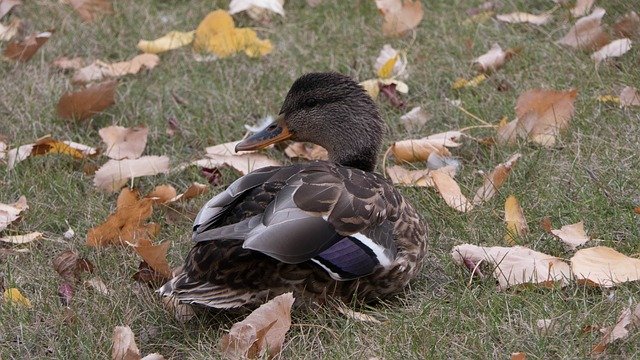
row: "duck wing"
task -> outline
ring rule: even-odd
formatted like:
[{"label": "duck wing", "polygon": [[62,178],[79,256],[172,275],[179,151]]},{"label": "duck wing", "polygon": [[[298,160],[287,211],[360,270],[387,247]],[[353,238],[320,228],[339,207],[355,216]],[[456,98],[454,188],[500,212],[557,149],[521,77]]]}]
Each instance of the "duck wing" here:
[{"label": "duck wing", "polygon": [[[233,183],[227,190],[210,200],[195,220],[193,240],[198,243],[220,240],[241,240],[243,248],[260,252],[287,264],[297,264],[307,261],[312,261],[321,267],[337,280],[348,280],[369,274],[380,264],[387,267],[394,259],[397,251],[393,237],[393,224],[397,217],[399,194],[387,181],[378,175],[325,162],[316,162],[279,168],[261,169],[246,176]],[[280,183],[262,211],[256,211],[235,222],[225,221],[233,213],[235,208],[246,202],[255,202],[254,198],[265,195],[262,186]]]}]

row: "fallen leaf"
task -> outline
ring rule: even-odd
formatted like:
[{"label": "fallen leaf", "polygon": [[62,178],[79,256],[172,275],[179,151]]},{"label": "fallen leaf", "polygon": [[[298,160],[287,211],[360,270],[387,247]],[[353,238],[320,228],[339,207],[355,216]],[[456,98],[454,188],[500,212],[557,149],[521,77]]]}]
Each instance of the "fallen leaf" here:
[{"label": "fallen leaf", "polygon": [[574,7],[570,10],[571,13],[573,17],[580,17],[584,16],[589,13],[595,1],[596,0],[577,0]]},{"label": "fallen leaf", "polygon": [[402,78],[407,75],[407,62],[405,57],[401,56],[400,52],[396,50],[388,44],[384,44],[382,49],[374,64],[374,67],[379,78],[385,79],[398,77]]},{"label": "fallen leaf", "polygon": [[562,226],[559,230],[552,229],[551,233],[558,237],[560,240],[572,250],[574,250],[578,247],[589,241],[590,237],[586,233],[584,229],[584,225],[582,221],[577,223],[569,225]]},{"label": "fallen leaf", "polygon": [[510,360],[526,360],[526,353],[522,352],[514,352],[516,353],[512,353],[510,357]]},{"label": "fallen leaf", "polygon": [[3,299],[6,304],[15,305],[26,308],[31,308],[32,306],[31,301],[21,293],[19,289],[15,288],[7,288],[3,294]]},{"label": "fallen leaf", "polygon": [[500,21],[510,23],[528,23],[536,25],[543,25],[550,21],[552,17],[551,14],[545,13],[537,15],[523,12],[512,12],[514,13],[496,15],[496,18]]},{"label": "fallen leaf", "polygon": [[21,235],[7,236],[0,238],[0,242],[2,242],[14,244],[22,244],[29,243],[35,240],[42,238],[43,233],[37,232],[33,232],[27,234]]},{"label": "fallen leaf", "polygon": [[21,0],[0,0],[0,19],[1,19],[12,10],[15,6],[19,5],[23,5]]},{"label": "fallen leaf", "polygon": [[0,203],[0,231],[4,230],[10,224],[19,218],[21,212],[29,208],[27,204],[26,196],[22,196],[14,203],[10,204],[6,204]]},{"label": "fallen leaf", "polygon": [[68,0],[68,2],[76,11],[81,18],[86,22],[90,22],[94,20],[100,16],[105,14],[109,14],[113,13],[113,9],[112,5],[111,0]]},{"label": "fallen leaf", "polygon": [[299,158],[311,160],[328,160],[328,154],[326,150],[322,147],[318,145],[309,143],[299,142],[293,142],[285,148],[284,153],[290,158]]},{"label": "fallen leaf", "polygon": [[628,52],[631,48],[631,40],[627,38],[618,39],[611,42],[592,54],[591,58],[597,62],[595,63],[599,63],[610,58],[619,57]]},{"label": "fallen leaf", "polygon": [[280,162],[271,159],[264,155],[253,152],[245,152],[235,153],[235,147],[238,141],[235,142],[225,143],[206,148],[206,158],[191,162],[190,165],[194,165],[205,168],[215,168],[228,166],[238,171],[244,175],[252,171],[263,167],[272,166],[281,166]]},{"label": "fallen leaf", "polygon": [[413,0],[376,0],[376,5],[381,12],[384,18],[382,29],[384,36],[398,36],[402,35],[408,31],[416,28],[421,21],[424,15],[421,2]]},{"label": "fallen leaf", "polygon": [[76,252],[68,250],[59,254],[53,261],[53,269],[66,281],[72,283],[78,282],[82,273],[86,271],[92,273],[94,269],[94,265],[88,260],[84,258],[80,258]]},{"label": "fallen leaf", "polygon": [[171,201],[177,196],[177,191],[173,186],[169,185],[158,185],[145,197],[152,199],[155,203],[160,204],[165,204]]},{"label": "fallen leaf", "polygon": [[508,177],[511,171],[521,156],[521,154],[517,153],[510,156],[507,162],[498,164],[493,171],[485,177],[484,184],[477,190],[473,200],[474,205],[478,205],[491,199],[496,193]]},{"label": "fallen leaf", "polygon": [[249,57],[256,57],[263,56],[271,52],[272,48],[272,43],[268,40],[260,40],[254,30],[247,28],[236,28],[233,19],[226,11],[221,10],[217,10],[208,14],[198,26],[195,32],[195,36],[193,45],[195,50],[200,52],[204,51],[209,52],[220,58],[228,57],[240,51],[244,51]]},{"label": "fallen leaf", "polygon": [[379,82],[380,91],[384,97],[386,97],[392,105],[397,108],[402,108],[406,105],[404,101],[399,97],[397,89],[397,84],[393,83],[389,84],[384,84],[381,82]]},{"label": "fallen leaf", "polygon": [[85,66],[85,62],[84,58],[80,57],[69,58],[67,57],[59,57],[52,62],[52,66],[64,71],[69,70],[77,70],[82,68]]},{"label": "fallen leaf", "polygon": [[156,54],[167,51],[176,49],[192,43],[195,35],[195,31],[184,32],[172,31],[162,37],[151,41],[147,40],[140,40],[137,45],[137,48],[146,53]]},{"label": "fallen leaf", "polygon": [[68,92],[63,95],[57,105],[57,112],[60,117],[71,120],[85,120],[101,112],[115,103],[115,93],[118,82],[112,79],[111,81],[106,81],[73,93]]},{"label": "fallen leaf", "polygon": [[190,320],[195,316],[195,312],[192,306],[185,303],[181,303],[178,299],[173,296],[163,296],[162,299],[164,307],[167,311],[174,315],[174,317],[178,322],[184,323]]},{"label": "fallen leaf", "polygon": [[83,84],[96,81],[100,81],[106,78],[116,78],[131,74],[137,74],[143,69],[154,69],[159,63],[160,60],[157,54],[140,54],[128,61],[118,62],[109,64],[99,60],[95,61],[91,64],[76,71],[71,81],[76,84]]},{"label": "fallen leaf", "polygon": [[551,147],[555,145],[556,138],[559,136],[560,132],[568,127],[575,110],[574,103],[577,94],[577,90],[560,91],[537,89],[533,89],[523,93],[518,97],[515,108],[518,119],[516,129],[521,136],[526,137],[531,141],[547,147]]},{"label": "fallen leaf", "polygon": [[455,262],[464,265],[464,259],[469,259],[475,263],[484,260],[495,266],[493,275],[498,281],[500,291],[513,286],[531,283],[549,287],[558,283],[562,286],[566,285],[571,276],[571,271],[569,265],[560,259],[522,246],[506,247],[484,247],[468,244],[462,244],[454,247],[451,253]]},{"label": "fallen leaf", "polygon": [[606,327],[599,329],[603,334],[603,336],[599,343],[592,348],[592,353],[597,354],[601,353],[605,350],[607,345],[617,340],[627,338],[630,333],[630,329],[640,326],[640,304],[637,304],[634,308],[628,307],[623,310],[619,316],[614,326]]},{"label": "fallen leaf", "polygon": [[473,205],[468,200],[461,192],[460,188],[456,181],[447,173],[440,169],[431,172],[431,177],[436,188],[447,204],[454,209],[461,212],[467,212],[473,209]]},{"label": "fallen leaf", "polygon": [[552,219],[548,216],[546,216],[542,218],[540,222],[540,227],[546,232],[550,234],[553,226],[551,220]]},{"label": "fallen leaf", "polygon": [[104,223],[88,230],[86,244],[90,246],[124,245],[128,242],[136,244],[140,238],[152,238],[159,232],[159,225],[152,223],[144,223],[151,215],[153,210],[152,206],[153,200],[146,198],[141,199],[137,191],[124,188],[118,197],[116,211],[108,217]]},{"label": "fallen leaf", "polygon": [[559,324],[558,323],[555,319],[538,319],[536,322],[536,326],[538,330],[541,334],[549,334],[554,333],[557,329]]},{"label": "fallen leaf", "polygon": [[607,104],[621,105],[621,101],[619,97],[618,96],[608,95],[601,95],[597,97],[597,100],[602,103]]},{"label": "fallen leaf", "polygon": [[291,325],[291,310],[294,300],[292,293],[285,293],[272,299],[255,310],[242,321],[234,324],[228,334],[223,335],[220,341],[220,347],[224,356],[234,358],[240,357],[255,358],[262,358],[266,355],[269,358],[273,358],[279,354],[283,345],[286,335]]},{"label": "fallen leaf", "polygon": [[575,24],[564,37],[558,40],[557,43],[569,46],[581,50],[594,50],[599,48],[609,42],[609,36],[602,27],[601,20],[605,13],[605,10],[601,8],[595,8],[592,13],[588,16],[583,17],[577,20]]},{"label": "fallen leaf", "polygon": [[146,284],[153,287],[153,288],[157,288],[167,282],[168,278],[154,270],[149,264],[142,260],[139,265],[138,271],[131,277],[138,282]]},{"label": "fallen leaf", "polygon": [[451,143],[444,142],[438,138],[424,137],[426,138],[417,139],[403,140],[395,142],[391,145],[390,150],[396,160],[410,162],[420,162],[427,161],[430,154],[435,153],[442,156],[450,156],[451,154],[447,148],[447,146],[452,147]]},{"label": "fallen leaf", "polygon": [[112,159],[119,160],[127,158],[130,159],[136,159],[140,157],[145,150],[149,129],[145,126],[141,126],[130,128],[128,128],[113,125],[99,130],[99,134],[107,148],[105,154],[107,156]]},{"label": "fallen leaf", "polygon": [[15,36],[19,33],[24,24],[20,19],[14,19],[6,26],[0,23],[0,41],[9,41]]},{"label": "fallen leaf", "polygon": [[203,194],[209,191],[209,186],[205,184],[197,183],[199,182],[195,182],[187,188],[184,193],[176,195],[167,202],[185,201]]},{"label": "fallen leaf", "polygon": [[97,150],[95,148],[79,143],[68,141],[59,141],[54,139],[49,135],[45,135],[32,144],[27,144],[11,150],[7,152],[8,158],[8,169],[10,170],[14,168],[16,164],[26,159],[31,156],[36,156],[50,154],[63,154],[71,156],[76,159],[80,159],[97,154]]},{"label": "fallen leaf", "polygon": [[502,67],[506,61],[512,57],[516,50],[508,49],[507,51],[503,51],[499,44],[494,43],[489,51],[473,60],[473,64],[474,63],[477,70],[481,72],[490,72],[495,71]]},{"label": "fallen leaf", "polygon": [[106,296],[106,295],[110,295],[110,292],[108,288],[104,282],[99,278],[95,277],[88,280],[84,281],[84,285],[94,289],[95,290],[99,293]]},{"label": "fallen leaf", "polygon": [[431,187],[435,186],[431,177],[431,170],[427,169],[413,170],[409,170],[397,165],[386,168],[386,172],[393,184],[400,185],[407,185],[423,187]]},{"label": "fallen leaf", "polygon": [[131,329],[127,326],[115,326],[112,339],[112,360],[139,360],[141,357],[140,352],[135,342],[135,337]]},{"label": "fallen leaf", "polygon": [[628,86],[626,86],[622,91],[619,96],[621,105],[626,107],[629,106],[640,106],[640,94],[636,88]]},{"label": "fallen leaf", "polygon": [[505,200],[505,221],[507,230],[504,239],[510,245],[514,245],[518,242],[517,240],[525,236],[528,232],[528,226],[525,218],[524,217],[524,213],[515,196],[511,195]]},{"label": "fallen leaf", "polygon": [[619,18],[616,22],[612,27],[615,35],[620,37],[633,38],[637,39],[640,38],[640,16],[634,11],[632,11]]},{"label": "fallen leaf", "polygon": [[16,42],[16,41],[9,43],[4,50],[4,56],[9,59],[19,61],[25,62],[31,59],[42,45],[48,41],[52,34],[52,31],[47,31],[29,36],[23,41]]},{"label": "fallen leaf", "polygon": [[488,77],[484,74],[480,74],[469,80],[462,78],[457,78],[452,85],[452,89],[457,90],[464,88],[472,88],[477,87],[484,82],[487,78]]},{"label": "fallen leaf", "polygon": [[144,156],[137,159],[110,160],[96,171],[93,182],[96,187],[106,191],[117,191],[125,185],[129,180],[137,177],[154,175],[169,172],[169,158],[166,156]]},{"label": "fallen leaf", "polygon": [[415,107],[408,112],[400,117],[400,121],[407,131],[413,131],[418,129],[425,125],[428,120],[433,116],[420,107]]},{"label": "fallen leaf", "polygon": [[167,252],[171,243],[168,240],[156,245],[152,244],[149,238],[138,238],[137,243],[128,243],[134,250],[137,254],[141,256],[146,263],[154,270],[161,275],[167,280],[171,278],[171,269],[168,264],[167,259]]},{"label": "fallen leaf", "polygon": [[263,20],[268,17],[268,12],[273,12],[285,17],[285,12],[283,7],[284,3],[284,0],[231,0],[229,7],[229,14],[235,14],[244,11],[254,20]]},{"label": "fallen leaf", "polygon": [[618,252],[612,248],[601,246],[578,250],[570,260],[573,273],[576,281],[590,285],[608,287],[612,287],[618,284],[630,281],[636,281],[640,279],[640,259],[632,258]]}]

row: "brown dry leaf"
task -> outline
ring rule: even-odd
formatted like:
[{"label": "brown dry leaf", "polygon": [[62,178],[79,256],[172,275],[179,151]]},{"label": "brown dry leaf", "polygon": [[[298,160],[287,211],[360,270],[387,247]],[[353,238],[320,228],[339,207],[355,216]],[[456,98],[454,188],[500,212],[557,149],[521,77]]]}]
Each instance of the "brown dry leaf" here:
[{"label": "brown dry leaf", "polygon": [[158,185],[145,197],[152,199],[155,203],[160,204],[164,204],[170,202],[177,197],[177,191],[173,186],[169,185]]},{"label": "brown dry leaf", "polygon": [[84,58],[80,57],[69,58],[67,57],[59,57],[50,64],[55,67],[64,71],[69,70],[76,70],[80,69],[85,66],[85,62]]},{"label": "brown dry leaf", "polygon": [[94,290],[103,295],[110,295],[110,291],[106,285],[103,281],[103,280],[97,277],[95,277],[88,280],[84,281],[84,285],[94,289]]},{"label": "brown dry leaf", "polygon": [[384,36],[399,36],[418,26],[424,15],[421,2],[414,0],[376,0],[376,5],[384,17],[382,29]]},{"label": "brown dry leaf", "polygon": [[587,15],[590,11],[594,4],[595,0],[577,0],[574,7],[570,10],[571,13],[573,17],[581,17]]},{"label": "brown dry leaf", "polygon": [[525,92],[518,97],[515,109],[518,117],[517,127],[516,131],[523,137],[528,137],[530,141],[537,143],[546,147],[553,147],[557,138],[562,130],[568,128],[571,119],[574,113],[574,102],[577,95],[577,90],[560,91],[537,89],[533,89]]},{"label": "brown dry leaf", "polygon": [[1,19],[12,10],[15,6],[23,4],[21,0],[0,0],[0,19]]},{"label": "brown dry leaf", "polygon": [[0,238],[0,242],[2,242],[14,244],[22,244],[29,243],[35,240],[42,238],[43,234],[39,232],[31,232],[31,233],[20,235],[7,236]]},{"label": "brown dry leaf", "polygon": [[420,128],[425,125],[428,120],[433,116],[427,112],[420,107],[415,107],[408,112],[400,117],[400,121],[404,127],[407,131],[411,131],[416,130]]},{"label": "brown dry leaf", "polygon": [[155,175],[161,173],[165,173],[169,172],[169,158],[166,156],[144,156],[138,159],[110,160],[96,171],[93,183],[97,187],[103,190],[110,191],[117,191],[125,185],[130,179],[143,176]]},{"label": "brown dry leaf", "polygon": [[473,200],[474,205],[478,205],[491,199],[506,180],[508,177],[511,171],[521,156],[521,154],[517,153],[510,156],[506,162],[498,164],[492,172],[485,177],[484,184],[477,190]]},{"label": "brown dry leaf", "polygon": [[134,250],[137,254],[141,256],[146,263],[154,270],[161,275],[167,280],[171,278],[171,269],[167,261],[167,252],[171,243],[167,240],[159,244],[155,245],[147,238],[139,238],[137,243],[128,243]]},{"label": "brown dry leaf", "polygon": [[19,218],[21,212],[29,208],[27,204],[26,196],[21,196],[15,203],[9,204],[0,203],[0,231],[4,230],[10,224]]},{"label": "brown dry leaf", "polygon": [[86,22],[90,22],[94,20],[100,16],[105,14],[109,14],[113,13],[113,9],[112,5],[111,0],[67,0],[70,5],[77,11],[79,16]]},{"label": "brown dry leaf", "polygon": [[124,245],[126,242],[137,243],[138,239],[143,238],[153,238],[159,230],[159,225],[152,223],[144,223],[151,215],[153,210],[152,206],[153,200],[146,198],[141,199],[137,191],[124,188],[118,197],[116,211],[108,217],[104,223],[89,230],[87,236],[86,245],[91,246]]},{"label": "brown dry leaf", "polygon": [[49,135],[45,135],[32,144],[27,144],[11,150],[7,152],[8,160],[8,169],[10,170],[14,168],[16,164],[32,156],[51,154],[64,154],[69,155],[77,159],[80,159],[97,154],[97,150],[95,148],[82,144],[69,141],[59,141],[54,139]]},{"label": "brown dry leaf", "polygon": [[132,159],[136,159],[140,157],[145,150],[149,129],[145,126],[140,126],[131,128],[127,128],[113,125],[99,130],[99,134],[107,148],[105,155],[112,159],[120,160],[125,158]]},{"label": "brown dry leaf", "polygon": [[495,17],[500,21],[510,23],[529,23],[535,25],[543,25],[550,21],[552,17],[551,14],[545,13],[537,15],[523,12],[515,12],[507,14],[500,14]]},{"label": "brown dry leaf", "polygon": [[279,355],[287,333],[291,325],[291,310],[294,300],[292,293],[285,293],[272,299],[255,310],[242,321],[234,324],[228,333],[223,336],[220,341],[220,346],[223,356],[233,358],[241,357],[252,358],[262,358],[266,355],[269,359]]},{"label": "brown dry leaf", "polygon": [[40,47],[49,40],[54,30],[50,31],[42,32],[38,34],[34,34],[28,37],[23,41],[15,41],[8,44],[4,51],[4,56],[9,59],[19,61],[26,62],[32,58]]},{"label": "brown dry leaf", "polygon": [[169,202],[185,201],[203,194],[209,191],[209,186],[205,184],[197,183],[199,182],[195,182],[187,188],[182,194],[179,194],[170,199]]},{"label": "brown dry leaf", "polygon": [[570,260],[574,276],[577,282],[597,286],[612,287],[617,284],[632,281],[636,281],[640,279],[640,259],[632,258],[618,252],[611,248],[603,246],[599,246],[578,250]]},{"label": "brown dry leaf", "polygon": [[26,308],[31,308],[32,306],[31,301],[21,293],[19,289],[15,288],[7,288],[3,293],[3,300],[5,304],[15,305]]},{"label": "brown dry leaf", "polygon": [[502,67],[506,61],[510,59],[515,53],[515,50],[509,49],[505,51],[501,49],[500,44],[494,43],[489,51],[486,53],[473,60],[477,71],[482,72],[490,72],[495,71]]},{"label": "brown dry leaf", "polygon": [[511,354],[510,360],[526,360],[526,353],[522,352],[516,352]]},{"label": "brown dry leaf", "polygon": [[461,212],[467,212],[473,209],[472,203],[462,194],[459,186],[455,180],[446,172],[439,169],[431,172],[431,177],[436,188],[447,204],[454,209]]},{"label": "brown dry leaf", "polygon": [[84,258],[80,258],[76,252],[69,250],[59,254],[53,261],[53,268],[63,279],[69,282],[74,283],[78,281],[82,272],[88,272],[92,273],[94,269],[94,265],[88,260]]},{"label": "brown dry leaf", "polygon": [[115,103],[115,97],[117,81],[113,80],[100,83],[82,90],[75,92],[68,92],[63,95],[57,105],[57,112],[60,117],[71,120],[85,120],[99,113]]},{"label": "brown dry leaf", "polygon": [[113,341],[112,350],[112,360],[140,360],[141,358],[140,352],[135,342],[135,337],[131,329],[127,326],[116,326],[114,329],[112,341]]},{"label": "brown dry leaf", "polygon": [[229,166],[245,175],[250,172],[257,169],[269,166],[281,166],[280,162],[270,159],[266,155],[260,154],[254,152],[242,151],[238,153],[235,152],[235,146],[240,141],[225,143],[206,148],[206,158],[191,162],[190,165],[194,165],[205,168],[215,168]]},{"label": "brown dry leaf", "polygon": [[390,148],[390,150],[396,159],[400,161],[417,162],[427,161],[430,155],[434,153],[444,157],[452,156],[447,147],[456,147],[461,145],[458,141],[462,134],[456,130],[448,132],[431,135],[427,137],[419,139],[403,140],[394,142]]},{"label": "brown dry leaf", "polygon": [[619,18],[613,26],[614,35],[628,38],[640,38],[640,17],[636,12],[632,11]]},{"label": "brown dry leaf", "polygon": [[601,20],[605,13],[605,10],[601,8],[595,8],[592,13],[588,16],[583,17],[577,20],[575,24],[564,37],[558,40],[557,43],[569,46],[581,50],[594,50],[599,48],[609,42],[610,38],[608,34],[604,30],[601,24]]},{"label": "brown dry leaf", "polygon": [[631,39],[626,38],[615,40],[604,46],[597,51],[592,54],[591,57],[597,64],[610,58],[620,57],[626,53],[631,49]]},{"label": "brown dry leaf", "polygon": [[326,150],[322,147],[318,145],[309,143],[299,142],[293,142],[285,148],[284,153],[290,158],[299,158],[311,160],[328,160],[328,154]]},{"label": "brown dry leaf", "polygon": [[506,247],[484,247],[468,244],[462,244],[454,247],[451,253],[455,262],[464,266],[464,260],[468,259],[474,263],[484,260],[495,266],[493,274],[499,284],[498,289],[503,290],[516,285],[531,283],[549,287],[558,283],[563,286],[567,284],[571,276],[570,266],[559,258],[535,251],[522,246]]},{"label": "brown dry leaf", "polygon": [[518,202],[515,196],[511,195],[505,200],[505,213],[506,233],[504,239],[510,245],[515,245],[519,239],[525,236],[528,232],[528,227],[523,211]]},{"label": "brown dry leaf", "polygon": [[637,304],[634,308],[628,307],[623,310],[619,316],[614,326],[606,327],[599,329],[603,334],[603,336],[599,343],[594,346],[592,350],[592,354],[598,354],[603,352],[606,348],[608,344],[620,339],[624,339],[628,337],[631,329],[636,328],[640,326],[640,304]]},{"label": "brown dry leaf", "polygon": [[168,280],[167,277],[159,273],[152,268],[149,264],[142,260],[139,265],[138,271],[131,277],[138,282],[146,284],[153,287],[153,288],[157,288],[164,284]]},{"label": "brown dry leaf", "polygon": [[99,60],[95,61],[91,64],[76,71],[71,81],[76,84],[82,84],[95,81],[100,81],[106,78],[116,78],[131,74],[137,74],[143,69],[153,69],[158,65],[160,60],[158,55],[154,54],[140,54],[128,61],[119,62],[110,64]]},{"label": "brown dry leaf", "polygon": [[619,96],[621,106],[625,107],[630,106],[640,106],[640,94],[636,88],[628,86],[626,86],[622,91]]},{"label": "brown dry leaf", "polygon": [[589,241],[590,237],[586,233],[584,229],[584,225],[582,221],[577,223],[569,225],[562,226],[559,230],[552,229],[551,232],[561,240],[566,245],[572,250],[574,250],[578,247]]}]

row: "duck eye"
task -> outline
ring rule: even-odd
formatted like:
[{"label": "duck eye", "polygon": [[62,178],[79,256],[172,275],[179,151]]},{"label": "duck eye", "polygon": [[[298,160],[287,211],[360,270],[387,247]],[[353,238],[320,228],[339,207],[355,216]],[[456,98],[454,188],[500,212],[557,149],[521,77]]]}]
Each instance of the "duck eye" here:
[{"label": "duck eye", "polygon": [[271,124],[267,127],[267,130],[272,131],[276,129],[277,128],[277,124],[273,123]]}]

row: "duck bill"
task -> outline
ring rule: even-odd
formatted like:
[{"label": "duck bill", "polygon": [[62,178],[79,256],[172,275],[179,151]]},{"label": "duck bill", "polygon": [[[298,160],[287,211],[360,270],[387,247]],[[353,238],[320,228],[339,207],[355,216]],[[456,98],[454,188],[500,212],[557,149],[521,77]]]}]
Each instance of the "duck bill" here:
[{"label": "duck bill", "polygon": [[292,134],[284,123],[284,116],[280,115],[273,123],[263,130],[248,137],[237,144],[235,148],[235,152],[242,151],[259,150],[271,145],[291,138]]}]

